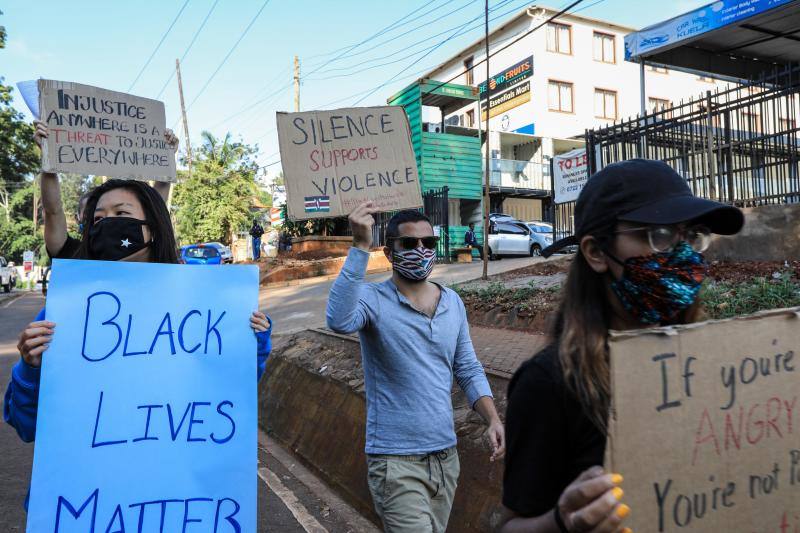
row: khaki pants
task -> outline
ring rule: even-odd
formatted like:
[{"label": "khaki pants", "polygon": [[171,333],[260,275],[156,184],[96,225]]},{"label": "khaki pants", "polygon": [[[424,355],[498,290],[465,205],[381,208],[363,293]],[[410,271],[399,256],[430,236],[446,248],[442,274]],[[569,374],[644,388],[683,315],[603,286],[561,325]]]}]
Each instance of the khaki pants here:
[{"label": "khaki pants", "polygon": [[426,455],[406,456],[382,455],[369,455],[367,459],[368,465],[368,483],[376,511],[382,519],[385,531],[389,533],[443,533],[446,528],[452,505],[460,470],[459,458],[455,447]]}]

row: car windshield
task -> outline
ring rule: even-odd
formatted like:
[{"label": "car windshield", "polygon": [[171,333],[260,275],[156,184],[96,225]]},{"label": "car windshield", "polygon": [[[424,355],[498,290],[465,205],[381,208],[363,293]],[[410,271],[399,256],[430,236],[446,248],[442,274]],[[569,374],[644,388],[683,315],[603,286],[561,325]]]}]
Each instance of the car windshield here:
[{"label": "car windshield", "polygon": [[215,248],[211,247],[193,247],[186,250],[186,256],[190,258],[210,258],[217,257],[219,254]]},{"label": "car windshield", "polygon": [[553,232],[552,227],[545,225],[533,224],[529,224],[529,226],[533,232],[538,233],[551,233]]}]

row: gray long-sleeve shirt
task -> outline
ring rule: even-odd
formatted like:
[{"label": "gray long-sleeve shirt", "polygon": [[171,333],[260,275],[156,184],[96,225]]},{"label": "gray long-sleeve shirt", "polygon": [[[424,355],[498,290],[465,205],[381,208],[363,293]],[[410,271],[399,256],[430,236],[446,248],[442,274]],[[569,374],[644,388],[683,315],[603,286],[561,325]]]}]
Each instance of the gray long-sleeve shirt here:
[{"label": "gray long-sleeve shirt", "polygon": [[453,375],[472,406],[482,396],[493,396],[482,365],[477,359],[472,343],[463,302],[454,291],[441,286],[441,297],[433,318],[417,311],[390,280],[380,283],[365,283],[364,278],[369,256],[365,251],[352,247],[341,272],[331,289],[327,309],[327,325],[338,333],[359,332],[367,402],[366,454],[408,455],[419,454],[446,449],[456,444],[451,395]]}]

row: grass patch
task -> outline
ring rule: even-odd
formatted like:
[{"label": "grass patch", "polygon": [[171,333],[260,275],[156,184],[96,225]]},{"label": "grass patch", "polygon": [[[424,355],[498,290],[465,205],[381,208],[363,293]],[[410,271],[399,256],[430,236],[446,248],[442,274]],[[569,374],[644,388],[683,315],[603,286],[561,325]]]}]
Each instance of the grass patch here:
[{"label": "grass patch", "polygon": [[792,279],[789,274],[785,273],[777,278],[757,278],[746,283],[709,282],[702,288],[701,297],[708,317],[714,319],[722,319],[751,314],[763,310],[800,306],[800,283]]}]

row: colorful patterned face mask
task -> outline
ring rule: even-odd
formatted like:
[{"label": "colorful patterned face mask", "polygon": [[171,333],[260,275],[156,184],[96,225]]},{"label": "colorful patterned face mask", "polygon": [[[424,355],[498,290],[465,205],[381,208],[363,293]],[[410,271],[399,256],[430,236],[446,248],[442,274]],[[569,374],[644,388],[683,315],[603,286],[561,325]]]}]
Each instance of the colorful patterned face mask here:
[{"label": "colorful patterned face mask", "polygon": [[403,277],[411,281],[423,281],[431,274],[436,258],[436,250],[429,249],[424,247],[419,247],[412,250],[393,250],[393,260],[392,265],[394,270]]},{"label": "colorful patterned face mask", "polygon": [[607,253],[612,259],[624,267],[622,277],[617,281],[612,282],[611,287],[628,313],[641,323],[650,325],[672,323],[682,311],[691,306],[696,300],[702,284],[707,275],[708,266],[702,254],[694,251],[687,242],[682,241],[670,252],[630,258],[623,263]]}]

